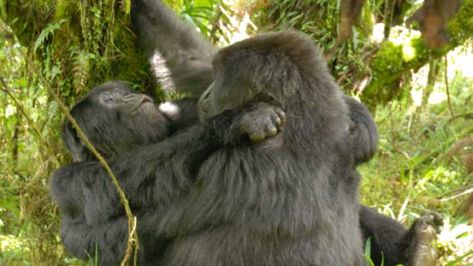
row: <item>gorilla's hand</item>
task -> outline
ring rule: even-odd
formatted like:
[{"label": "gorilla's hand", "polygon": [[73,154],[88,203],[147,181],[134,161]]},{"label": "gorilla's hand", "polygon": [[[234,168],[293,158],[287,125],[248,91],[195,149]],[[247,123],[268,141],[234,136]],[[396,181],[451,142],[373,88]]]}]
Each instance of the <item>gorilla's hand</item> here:
[{"label": "gorilla's hand", "polygon": [[434,245],[434,242],[437,238],[437,234],[439,231],[439,226],[442,225],[442,217],[437,212],[433,212],[422,216],[415,221],[411,228],[409,233],[412,238],[410,242],[410,246],[407,251],[407,256],[409,261],[408,265],[415,266],[435,266],[437,260],[439,256],[439,252]]},{"label": "gorilla's hand", "polygon": [[241,120],[239,125],[240,131],[243,135],[247,135],[252,142],[260,142],[266,139],[274,136],[281,132],[286,121],[286,114],[281,108],[272,106],[268,104],[264,103],[257,103],[254,110],[244,114]]},{"label": "gorilla's hand", "polygon": [[253,142],[261,142],[276,135],[281,132],[286,121],[286,113],[280,108],[264,102],[258,102],[256,103],[248,104],[244,109],[244,110],[238,118],[234,120],[230,127],[229,134],[226,139],[225,143],[234,143],[236,139],[248,138]]}]

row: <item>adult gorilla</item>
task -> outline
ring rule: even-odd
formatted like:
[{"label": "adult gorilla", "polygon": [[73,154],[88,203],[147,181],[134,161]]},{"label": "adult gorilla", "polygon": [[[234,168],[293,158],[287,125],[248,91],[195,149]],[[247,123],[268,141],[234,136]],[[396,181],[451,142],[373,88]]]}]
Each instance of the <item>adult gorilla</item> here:
[{"label": "adult gorilla", "polygon": [[[214,52],[212,45],[201,36],[195,29],[184,23],[171,11],[164,6],[159,0],[138,0],[133,2],[132,11],[132,19],[141,44],[152,59],[152,63],[159,80],[170,80],[175,81],[164,83],[164,88],[171,84],[184,89],[191,95],[199,95],[210,83],[213,79],[210,60]],[[375,265],[393,265],[402,264],[415,265],[420,262],[432,261],[436,258],[431,251],[432,247],[430,243],[435,236],[432,232],[439,219],[436,215],[426,215],[417,220],[409,231],[398,222],[365,207],[360,210],[360,223],[364,240],[371,239],[372,254]],[[348,105],[352,122],[350,127],[351,139],[354,145],[353,153],[356,166],[371,159],[376,150],[378,137],[375,124],[366,108],[360,103],[345,95],[345,101]],[[160,73],[165,73],[170,76],[159,76]],[[185,116],[186,111],[180,113]]]},{"label": "adult gorilla", "polygon": [[288,118],[283,132],[274,138],[267,140],[259,147],[243,146],[219,150],[210,156],[200,168],[196,186],[184,200],[171,204],[169,208],[153,215],[160,221],[155,234],[173,239],[163,254],[163,262],[172,265],[363,265],[361,233],[358,229],[358,214],[359,206],[357,196],[359,178],[354,169],[350,139],[348,110],[342,94],[328,73],[324,61],[310,40],[293,31],[260,35],[230,46],[219,51],[214,60],[215,80],[200,100],[200,111],[204,119],[259,98],[272,98],[281,105]]},{"label": "adult gorilla", "polygon": [[[263,139],[277,133],[285,119],[284,113],[278,108],[262,103],[249,104],[236,110],[227,111],[200,124],[191,127],[177,136],[169,138],[164,142],[157,142],[167,135],[165,119],[148,96],[132,92],[124,82],[109,82],[93,89],[91,93],[70,111],[97,148],[109,161],[111,166],[127,195],[132,209],[140,217],[140,212],[154,212],[185,195],[193,184],[200,164],[215,151],[227,146],[250,145],[246,140],[246,135],[256,135]],[[51,180],[51,193],[54,200],[58,203],[62,217],[61,238],[68,251],[77,257],[85,259],[98,253],[101,265],[117,265],[123,253],[127,237],[127,221],[116,192],[108,176],[98,162],[92,160],[92,155],[84,146],[69,123],[65,123],[63,134],[66,144],[76,160],[86,160],[62,168],[55,172]],[[141,255],[143,264],[156,264],[152,256]],[[153,251],[159,250],[159,246],[149,244],[145,240],[143,254],[150,245]],[[148,221],[150,226],[155,225],[155,221]]]}]

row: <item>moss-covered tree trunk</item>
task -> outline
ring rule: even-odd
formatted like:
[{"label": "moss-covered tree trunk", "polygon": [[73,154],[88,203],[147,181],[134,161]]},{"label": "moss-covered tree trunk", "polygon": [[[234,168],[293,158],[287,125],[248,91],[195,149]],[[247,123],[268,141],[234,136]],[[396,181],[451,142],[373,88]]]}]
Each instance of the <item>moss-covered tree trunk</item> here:
[{"label": "moss-covered tree trunk", "polygon": [[12,29],[22,46],[26,47],[30,58],[40,64],[38,70],[56,89],[60,89],[61,95],[71,99],[87,91],[93,86],[110,79],[120,79],[129,81],[139,84],[149,84],[150,80],[147,65],[147,61],[139,51],[130,28],[129,18],[130,6],[130,0],[83,0],[79,1],[59,0],[23,0],[9,1],[3,0],[1,5],[2,18]]},{"label": "moss-covered tree trunk", "polygon": [[[360,95],[361,99],[373,109],[379,104],[384,104],[402,95],[401,80],[409,78],[412,70],[416,70],[425,65],[433,58],[438,58],[444,55],[449,51],[462,44],[473,36],[473,0],[463,0],[461,8],[455,17],[450,21],[448,29],[451,37],[448,45],[438,51],[427,48],[421,35],[397,44],[385,39],[379,44],[373,43],[370,38],[373,25],[373,17],[379,22],[391,25],[392,7],[382,8],[385,0],[379,1],[364,1],[363,12],[355,34],[344,45],[339,47],[329,63],[336,80],[347,91],[353,91]],[[264,30],[296,28],[312,36],[315,43],[325,51],[331,51],[336,42],[337,36],[337,24],[340,16],[336,1],[313,1],[296,0],[292,1],[270,1],[258,15],[258,25]],[[396,14],[396,24],[406,19],[408,8],[401,7]]]},{"label": "moss-covered tree trunk", "polygon": [[425,65],[433,58],[438,58],[444,55],[449,51],[462,44],[473,36],[473,0],[465,0],[457,15],[450,21],[448,29],[451,36],[449,44],[438,50],[432,50],[427,48],[421,36],[416,37],[402,44],[397,44],[387,41],[383,43],[370,62],[366,62],[371,65],[371,81],[361,95],[361,98],[372,106],[388,102],[401,93],[399,83],[403,76],[413,70],[416,70]]}]

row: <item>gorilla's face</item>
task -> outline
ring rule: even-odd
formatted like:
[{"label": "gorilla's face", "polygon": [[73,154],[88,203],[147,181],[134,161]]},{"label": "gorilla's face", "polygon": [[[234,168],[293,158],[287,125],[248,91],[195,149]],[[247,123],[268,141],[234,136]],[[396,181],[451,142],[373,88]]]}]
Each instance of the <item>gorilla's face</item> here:
[{"label": "gorilla's face", "polygon": [[135,116],[136,119],[142,116],[147,117],[145,116],[152,117],[160,113],[159,112],[154,103],[153,99],[146,95],[134,92],[125,83],[117,81],[107,83],[95,88],[86,99],[93,101],[95,106],[105,112],[114,111],[126,116]]},{"label": "gorilla's face", "polygon": [[199,119],[205,120],[218,114],[225,110],[233,109],[239,106],[241,106],[249,102],[256,97],[257,91],[250,83],[245,81],[245,79],[226,75],[221,71],[216,71],[214,81],[201,96],[198,103]]},{"label": "gorilla's face", "polygon": [[[120,81],[111,81],[103,84],[93,89],[86,98],[81,101],[72,108],[71,113],[85,133],[95,146],[104,156],[109,157],[128,151],[133,148],[142,145],[158,141],[168,136],[167,124],[167,120],[158,109],[154,102],[149,96],[132,91],[130,87],[125,83]],[[75,161],[85,160],[84,152],[87,152],[83,144],[70,124],[66,121],[63,131],[63,138]]]},{"label": "gorilla's face", "polygon": [[282,104],[287,97],[293,95],[296,88],[291,87],[284,84],[289,78],[289,74],[296,72],[284,60],[280,60],[280,56],[277,50],[271,49],[263,54],[259,54],[257,49],[253,49],[239,46],[249,46],[254,39],[243,41],[220,50],[215,56],[212,63],[214,71],[214,81],[201,96],[198,105],[200,119],[203,120],[216,115],[225,110],[233,109],[253,101],[274,101],[277,103]]}]

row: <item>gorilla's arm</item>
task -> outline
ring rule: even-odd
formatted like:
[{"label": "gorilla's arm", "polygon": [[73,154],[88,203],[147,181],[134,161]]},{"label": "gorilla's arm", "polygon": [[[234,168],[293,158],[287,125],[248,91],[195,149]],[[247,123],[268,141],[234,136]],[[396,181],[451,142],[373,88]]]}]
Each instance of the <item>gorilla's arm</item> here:
[{"label": "gorilla's arm", "polygon": [[67,216],[63,216],[61,220],[61,241],[71,255],[84,260],[91,260],[98,259],[98,265],[119,265],[123,257],[128,238],[128,218],[124,215],[113,219],[106,223],[99,225],[89,225],[82,219],[72,219]]},{"label": "gorilla's arm", "polygon": [[402,224],[391,218],[381,214],[370,208],[362,206],[359,213],[360,225],[362,232],[364,243],[369,239],[371,244],[371,259],[375,265],[381,265],[381,263],[384,259],[384,265],[396,265],[406,261],[402,251],[403,247],[403,241],[408,231]]},{"label": "gorilla's arm", "polygon": [[191,98],[186,98],[178,100],[169,102],[165,102],[159,105],[159,109],[168,121],[168,130],[171,135],[181,130],[198,123],[199,122],[197,106],[197,99]]},{"label": "gorilla's arm", "polygon": [[[371,258],[375,266],[376,265],[392,266],[401,264],[406,265],[418,265],[413,262],[417,260],[427,263],[427,261],[435,261],[433,252],[423,252],[423,250],[433,247],[429,242],[432,237],[429,233],[425,233],[425,228],[436,228],[436,223],[440,220],[438,217],[426,215],[416,220],[410,229],[406,229],[403,225],[394,219],[381,214],[372,209],[362,205],[359,214],[360,227],[363,235],[364,244],[369,238],[371,245]],[[377,149],[378,135],[375,123],[366,107],[361,103],[350,97],[345,96],[345,102],[349,105],[350,117],[352,124],[350,128],[351,137],[354,143],[354,152],[355,164],[358,165],[368,161],[373,157]],[[428,244],[418,244],[422,242]]]},{"label": "gorilla's arm", "polygon": [[[76,219],[70,219],[70,217],[62,217],[61,222],[62,227],[61,234],[61,241],[71,255],[84,260],[98,259],[98,265],[119,265],[122,260],[128,239],[128,221],[127,216],[123,215],[109,220],[105,223],[98,225],[89,225],[84,220]],[[157,259],[163,251],[167,243],[165,239],[150,237],[150,235],[142,230],[140,224],[154,221],[143,221],[140,215],[135,213],[138,217],[138,231],[140,244],[138,260],[138,265],[148,265],[151,261],[153,266],[159,260]],[[147,210],[152,212],[152,209]]]},{"label": "gorilla's arm", "polygon": [[167,103],[160,108],[170,122],[170,131],[174,133],[193,124],[198,121],[196,103],[202,93],[213,82],[213,75],[211,62],[215,51],[214,46],[199,33],[195,29],[195,27],[185,22],[159,0],[133,0],[132,4],[131,17],[134,31],[138,36],[139,43],[144,49],[147,56],[151,62],[151,66],[157,79],[165,89],[176,89],[187,94],[190,98]]},{"label": "gorilla's arm", "polygon": [[[368,239],[370,239],[371,249],[371,259],[374,265],[379,265],[392,266],[401,264],[406,265],[414,265],[409,263],[419,256],[419,252],[415,251],[418,245],[416,243],[419,236],[418,226],[415,223],[409,230],[396,220],[381,214],[372,209],[365,206],[361,206],[359,217],[360,226],[363,236],[364,245]],[[377,148],[378,138],[378,134],[375,123],[366,107],[361,103],[350,97],[345,96],[345,101],[348,105],[350,112],[350,118],[352,123],[350,127],[350,135],[354,145],[353,150],[355,161],[355,165],[359,165],[368,161],[374,156]],[[417,223],[421,223],[423,219],[419,219]]]},{"label": "gorilla's arm", "polygon": [[[123,257],[128,237],[128,220],[121,208],[121,203],[118,201],[115,188],[110,184],[109,177],[96,162],[83,162],[72,164],[61,168],[54,173],[51,182],[51,192],[53,200],[57,202],[61,215],[61,241],[70,255],[83,260],[98,259],[98,265],[119,265]],[[142,189],[143,197],[151,194],[153,189],[150,185],[147,189],[145,185]],[[141,247],[149,247],[143,240],[142,233],[139,237]],[[130,202],[130,205],[137,206],[136,202]],[[149,207],[147,211],[153,211],[153,207]],[[142,222],[138,216],[138,223]]]},{"label": "gorilla's arm", "polygon": [[[251,134],[251,129],[245,128],[244,119],[247,114],[256,114],[268,118],[261,126],[265,130],[270,126],[279,126],[281,121],[276,121],[274,112],[266,104],[258,103],[239,110],[227,111],[220,115],[201,124],[196,125],[181,133],[165,141],[142,148],[111,160],[110,164],[128,198],[133,211],[138,214],[142,211],[152,212],[158,206],[170,204],[174,199],[187,192],[192,186],[201,163],[214,151],[218,148],[226,145],[234,145],[240,141],[245,141],[245,134]],[[123,249],[123,242],[126,238],[126,220],[117,194],[107,174],[98,162],[80,162],[64,167],[55,172],[51,180],[51,193],[54,200],[58,203],[62,216],[62,238],[67,250],[77,257],[84,259],[94,254],[97,248],[102,265],[108,265],[120,260]],[[268,137],[273,132],[268,131]],[[245,109],[248,113],[242,114]]]},{"label": "gorilla's arm", "polygon": [[[236,133],[236,126],[232,125],[232,117],[235,111],[228,111],[214,119],[194,126],[183,132],[164,141],[137,149],[129,153],[120,155],[110,161],[111,169],[117,177],[130,200],[131,205],[144,206],[162,201],[170,196],[168,194],[191,182],[202,161],[215,151],[219,147],[231,141]],[[98,163],[90,162],[71,164],[60,169],[53,176],[51,185],[53,198],[58,202],[59,206],[67,210],[70,204],[77,209],[73,212],[83,210],[89,222],[96,223],[106,218],[115,216],[120,208],[119,199],[106,173]]]},{"label": "gorilla's arm", "polygon": [[152,67],[154,68],[155,74],[165,88],[176,88],[180,91],[188,93],[192,96],[197,97],[206,89],[213,79],[211,62],[214,54],[214,49],[211,43],[206,40],[190,25],[184,22],[159,0],[133,0],[132,5],[131,15],[134,31],[137,33],[139,42],[144,49],[151,62]]}]

